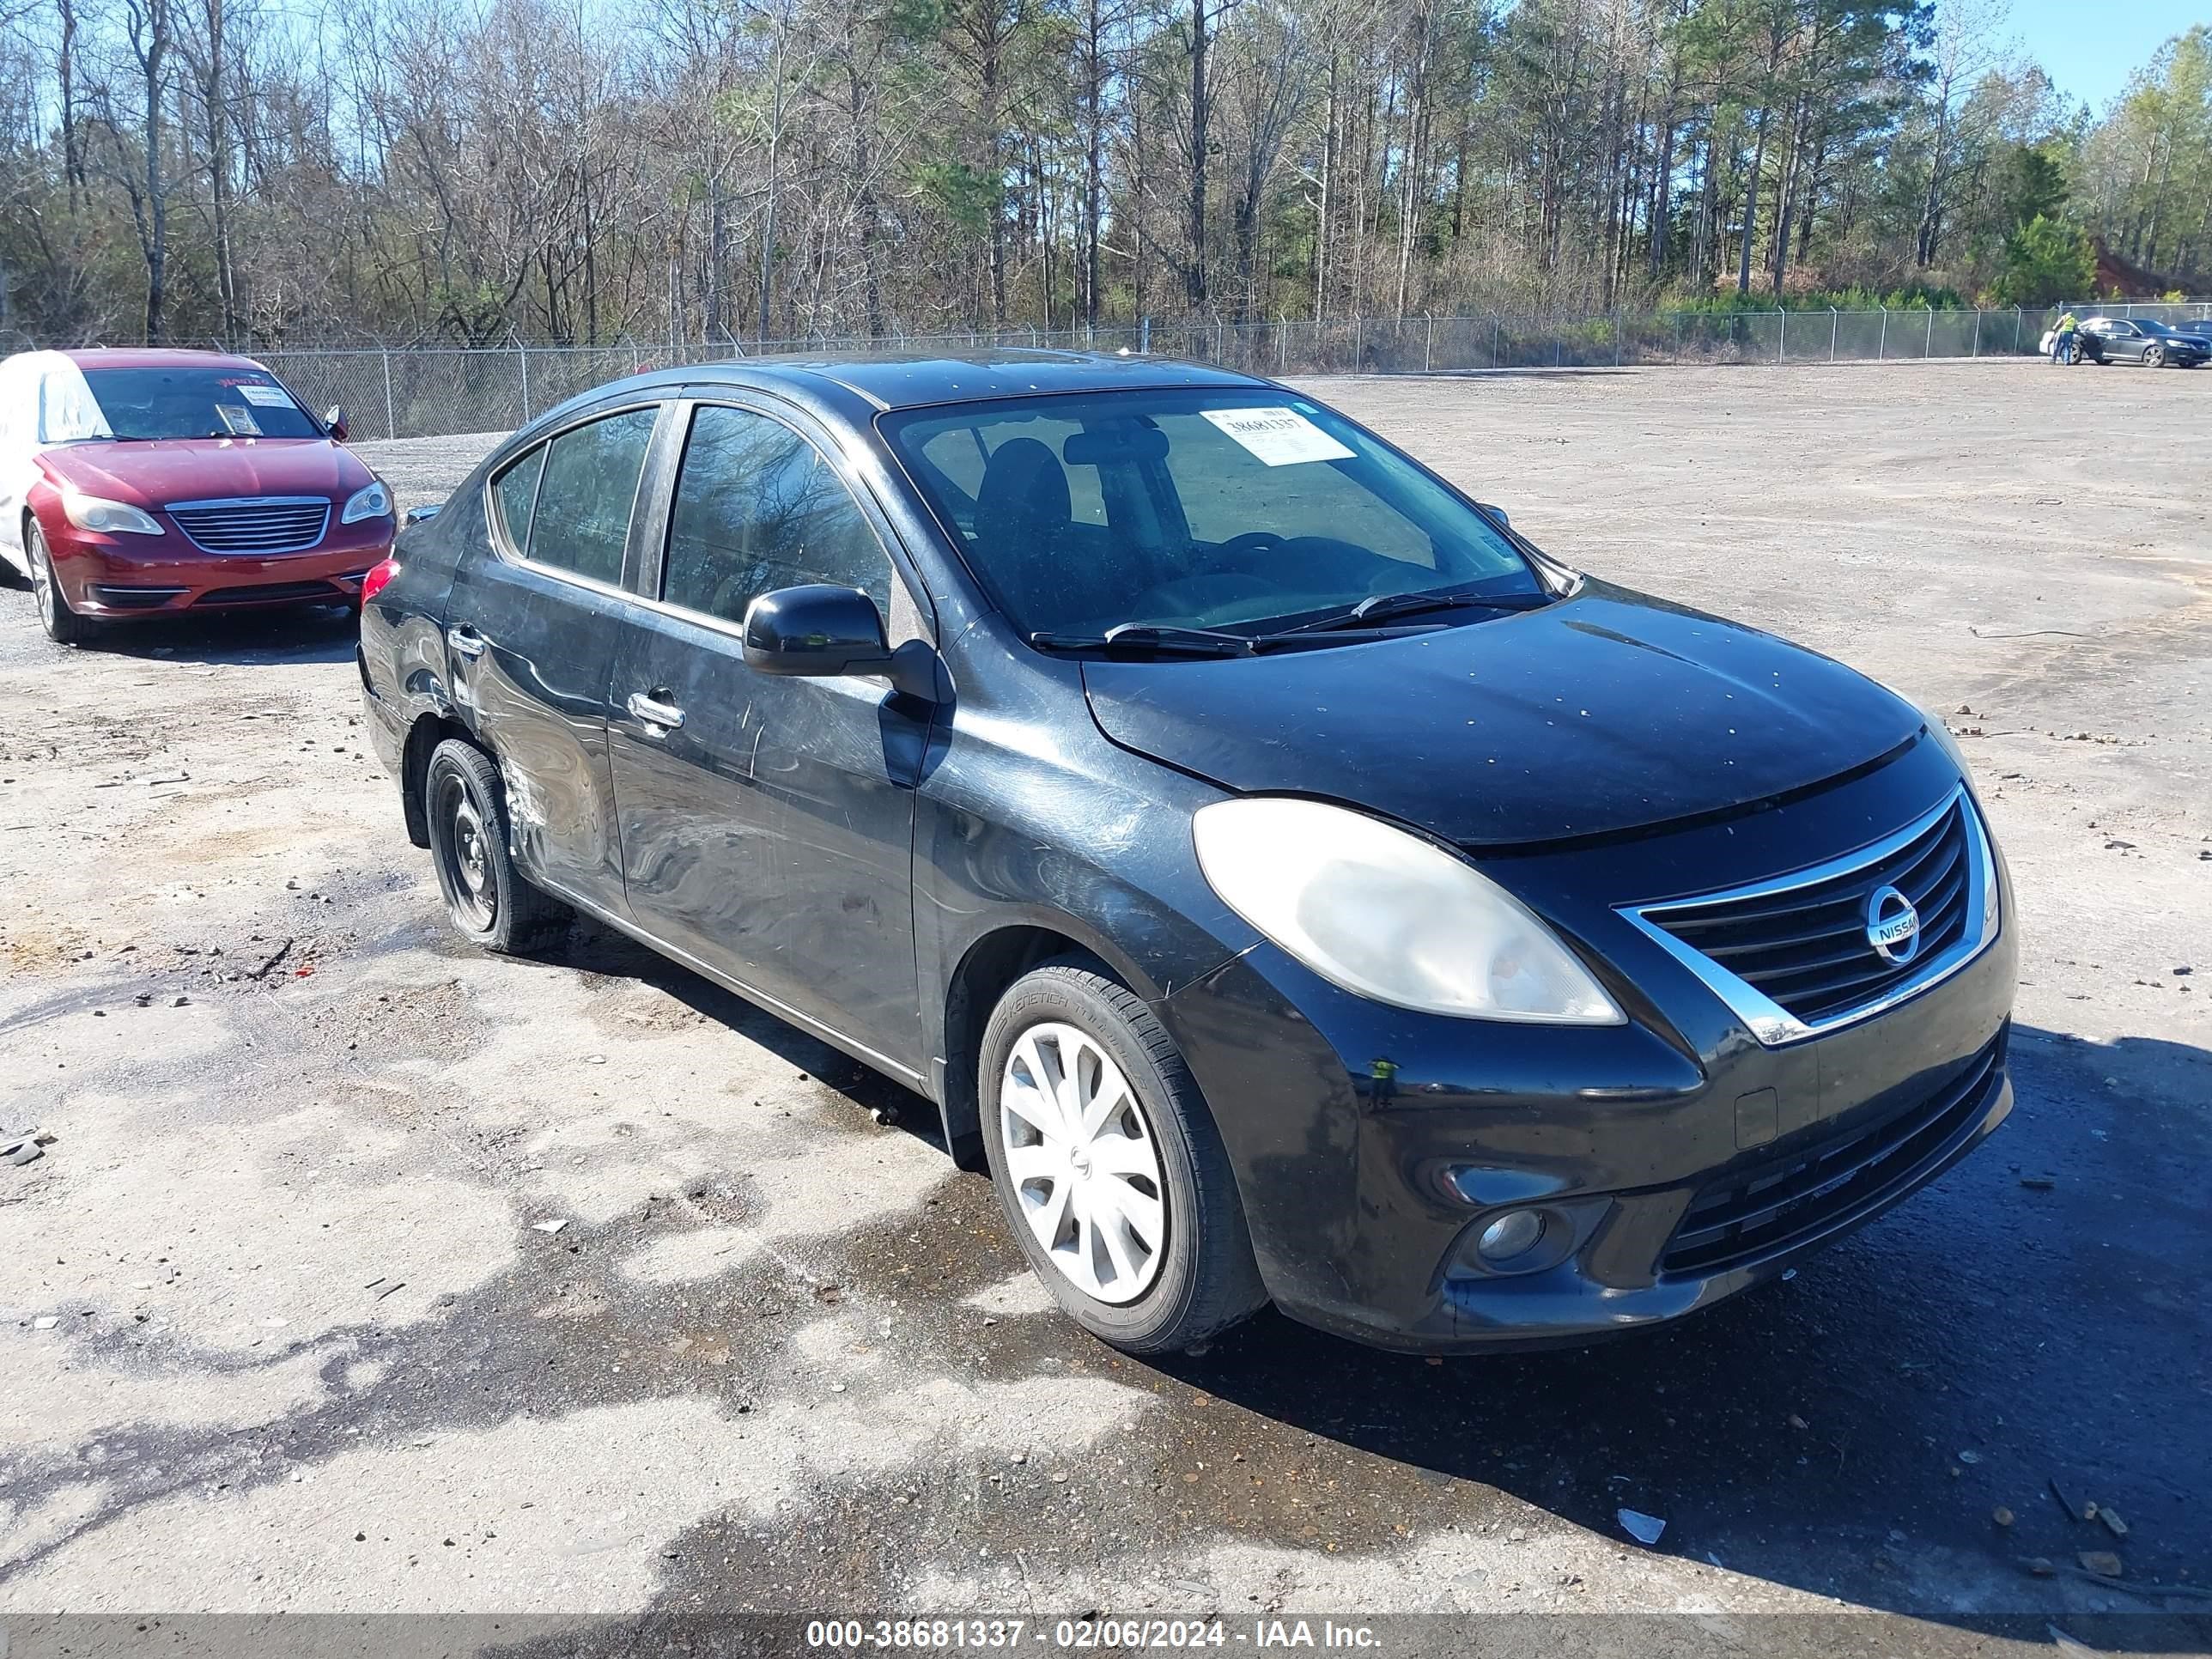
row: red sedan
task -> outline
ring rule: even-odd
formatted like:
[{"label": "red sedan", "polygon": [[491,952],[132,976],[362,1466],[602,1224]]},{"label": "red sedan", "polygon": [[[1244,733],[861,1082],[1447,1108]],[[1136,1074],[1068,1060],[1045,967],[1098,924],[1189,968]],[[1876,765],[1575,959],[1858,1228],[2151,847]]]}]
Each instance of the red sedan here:
[{"label": "red sedan", "polygon": [[0,362],[0,560],[15,564],[34,584],[42,624],[56,641],[81,644],[107,623],[191,611],[304,604],[356,604],[363,574],[388,555],[396,529],[389,489],[343,447],[343,415],[316,419],[267,368],[244,357],[186,350],[100,349],[24,354]]}]

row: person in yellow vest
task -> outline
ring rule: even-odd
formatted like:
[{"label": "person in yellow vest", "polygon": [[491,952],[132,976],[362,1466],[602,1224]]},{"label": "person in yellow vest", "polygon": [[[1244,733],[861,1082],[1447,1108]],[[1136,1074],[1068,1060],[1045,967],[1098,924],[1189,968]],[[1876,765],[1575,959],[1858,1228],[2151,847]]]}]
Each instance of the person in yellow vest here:
[{"label": "person in yellow vest", "polygon": [[2075,362],[2079,321],[2074,311],[2069,307],[2062,315],[2054,328],[2051,356],[2054,363],[2067,364]]}]

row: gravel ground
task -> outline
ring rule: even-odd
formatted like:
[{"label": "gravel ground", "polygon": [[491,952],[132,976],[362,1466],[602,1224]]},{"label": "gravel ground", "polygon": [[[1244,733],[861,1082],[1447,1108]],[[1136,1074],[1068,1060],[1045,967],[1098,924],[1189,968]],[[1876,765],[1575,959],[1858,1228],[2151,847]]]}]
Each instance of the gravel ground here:
[{"label": "gravel ground", "polygon": [[[94,652],[50,647],[20,591],[0,601],[0,1121],[55,1136],[41,1162],[0,1171],[0,1612],[526,1612],[602,1620],[704,1609],[1303,1612],[1900,1613],[1880,1651],[1942,1651],[1985,1614],[2173,1652],[2203,1642],[2096,1616],[2212,1609],[2145,1587],[2212,1582],[2212,1223],[2206,1205],[2212,1061],[2212,566],[2202,452],[2212,375],[1965,363],[1336,381],[1313,387],[1510,512],[1535,540],[1605,575],[1758,623],[1838,655],[1945,713],[1965,739],[2017,878],[2024,948],[2013,1122],[1939,1185],[1778,1284],[1661,1334],[1585,1352],[1433,1364],[1364,1352],[1266,1316],[1202,1358],[1150,1365],[1112,1354],[1047,1310],[982,1182],[871,1107],[927,1121],[914,1098],[635,945],[582,926],[547,960],[490,959],[455,942],[360,726],[348,623],[318,615],[139,629]],[[442,495],[490,440],[362,445],[407,503]],[[2051,1479],[2125,1517],[2124,1539],[2063,1515]],[[2079,1551],[2117,1552],[2127,1589],[2083,1576]],[[1624,1505],[1668,1522],[1649,1550],[1614,1522]],[[1773,1649],[1780,1625],[1725,1626]]]}]

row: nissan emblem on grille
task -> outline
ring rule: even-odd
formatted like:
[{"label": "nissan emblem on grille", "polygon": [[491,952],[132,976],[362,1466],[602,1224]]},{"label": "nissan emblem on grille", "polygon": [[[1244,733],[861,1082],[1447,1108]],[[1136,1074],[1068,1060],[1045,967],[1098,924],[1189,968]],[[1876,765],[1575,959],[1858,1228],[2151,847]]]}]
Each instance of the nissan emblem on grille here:
[{"label": "nissan emblem on grille", "polygon": [[1882,885],[1869,896],[1865,933],[1869,943],[1883,959],[1900,965],[1912,961],[1920,945],[1920,923],[1917,911],[1911,901],[1894,886]]}]

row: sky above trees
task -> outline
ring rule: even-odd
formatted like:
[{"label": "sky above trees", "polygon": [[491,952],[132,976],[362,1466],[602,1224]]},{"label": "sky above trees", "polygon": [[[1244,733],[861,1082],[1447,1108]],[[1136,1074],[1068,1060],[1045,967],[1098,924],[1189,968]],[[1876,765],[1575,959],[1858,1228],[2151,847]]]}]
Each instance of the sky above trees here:
[{"label": "sky above trees", "polygon": [[2124,3],[2091,8],[2080,0],[2014,0],[2010,23],[2025,51],[2047,67],[2055,83],[2065,96],[2085,102],[2098,113],[2125,90],[2129,78],[2167,40],[2185,33],[2192,25],[2212,22],[2212,6],[2204,0],[2124,0]]}]

